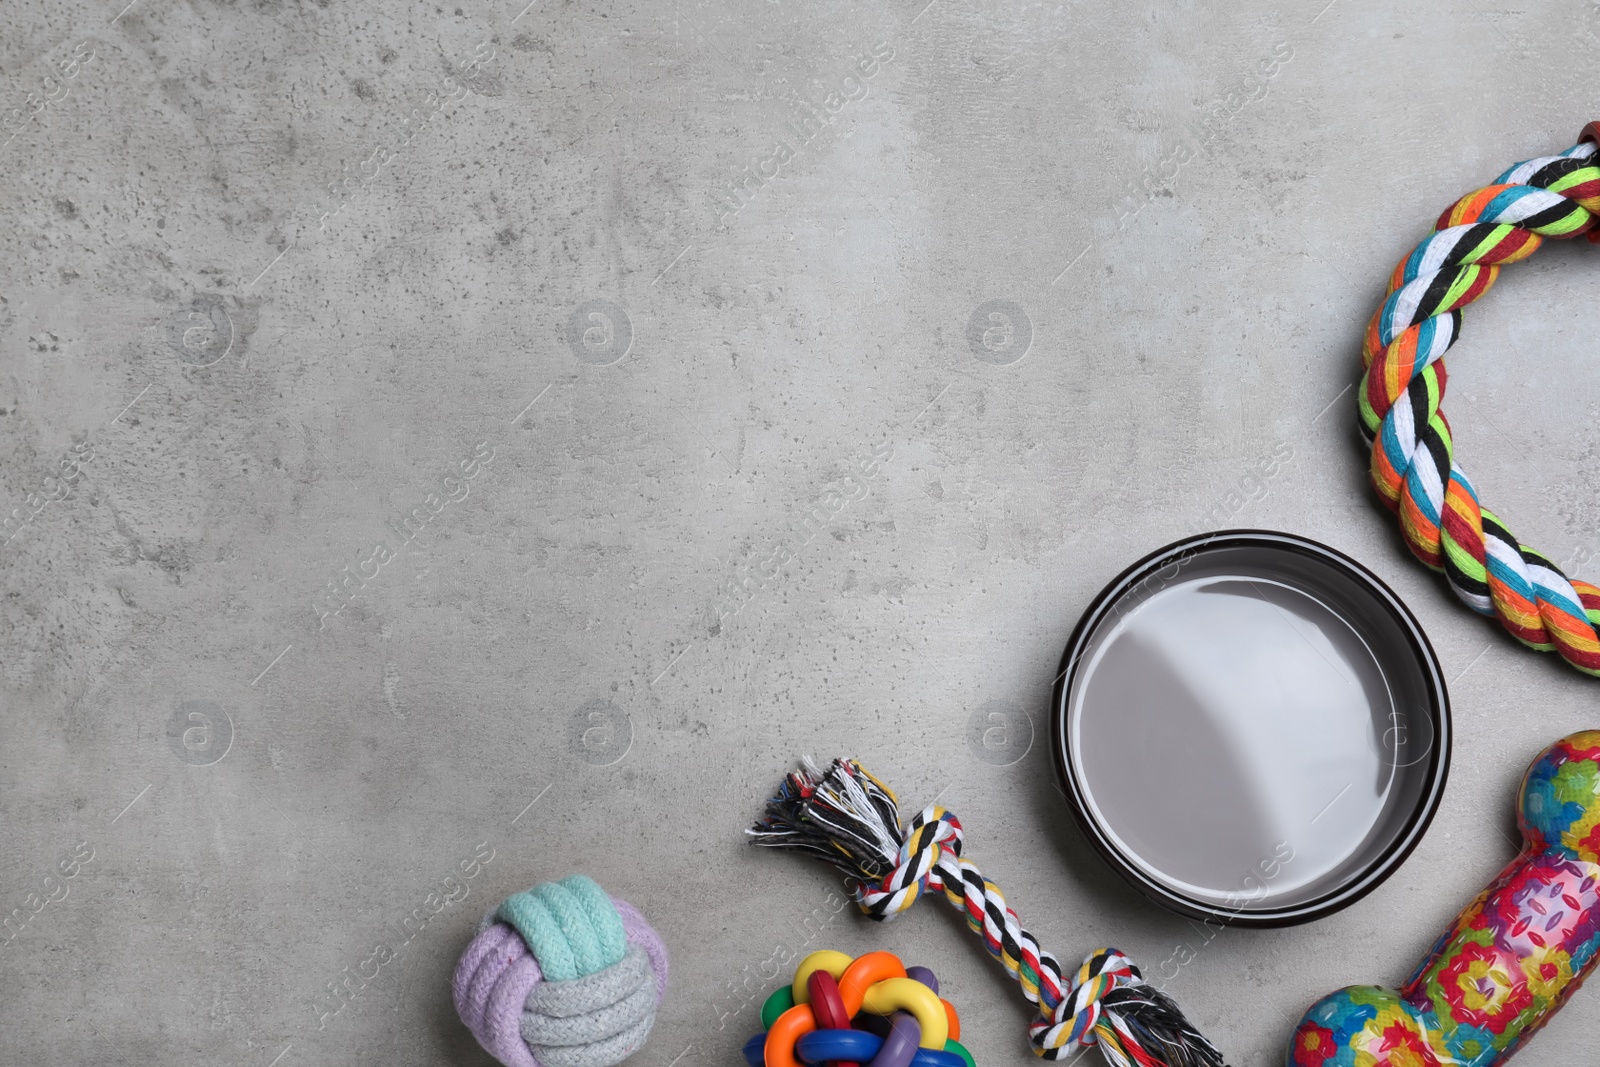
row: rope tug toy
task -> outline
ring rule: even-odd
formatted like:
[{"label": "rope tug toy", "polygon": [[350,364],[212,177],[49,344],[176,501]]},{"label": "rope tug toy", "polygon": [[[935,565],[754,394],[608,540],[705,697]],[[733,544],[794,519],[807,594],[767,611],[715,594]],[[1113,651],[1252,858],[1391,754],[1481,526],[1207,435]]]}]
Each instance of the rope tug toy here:
[{"label": "rope tug toy", "polygon": [[1409,982],[1399,991],[1373,986],[1351,986],[1325,997],[1308,1010],[1296,1030],[1289,1056],[1290,1067],[1425,1067],[1454,1064],[1487,1067],[1503,1063],[1557,1011],[1600,960],[1600,731],[1584,731],[1562,739],[1541,752],[1526,772],[1518,804],[1518,823],[1525,843],[1521,852],[1447,929]]},{"label": "rope tug toy", "polygon": [[666,986],[668,955],[658,935],[630,903],[607,895],[591,878],[576,874],[558,883],[546,883],[508,898],[483,919],[454,972],[453,991],[457,1013],[485,1050],[507,1067],[612,1067],[639,1049],[648,1037]]},{"label": "rope tug toy", "polygon": [[1491,289],[1501,266],[1528,258],[1547,238],[1570,238],[1584,233],[1600,244],[1596,215],[1600,215],[1600,123],[1589,123],[1576,146],[1557,156],[1524,161],[1501,174],[1495,183],[1462,197],[1439,217],[1433,230],[1391,274],[1388,296],[1369,324],[1363,344],[1364,373],[1358,397],[1362,429],[1371,447],[1371,481],[1384,502],[1398,514],[1406,545],[1426,566],[1444,573],[1455,594],[1475,612],[1495,616],[1514,637],[1534,650],[1558,652],[1570,665],[1600,677],[1600,588],[1570,579],[1543,555],[1522,545],[1494,514],[1481,507],[1476,490],[1453,460],[1453,435],[1440,407],[1448,378],[1441,358],[1459,336],[1462,308]]},{"label": "rope tug toy", "polygon": [[763,1032],[752,1037],[743,1049],[749,1067],[789,1067],[868,1063],[868,1067],[976,1067],[970,1053],[959,1044],[960,1020],[952,1004],[938,996],[939,984],[932,971],[923,967],[906,968],[894,954],[878,951],[854,959],[838,951],[820,950],[803,958],[791,983],[773,991],[761,1008]]},{"label": "rope tug toy", "polygon": [[1041,948],[1006,902],[998,887],[962,856],[964,839],[960,822],[941,806],[929,805],[902,829],[896,794],[854,760],[836,759],[824,775],[809,760],[787,777],[754,828],[747,831],[759,845],[799,850],[826,860],[858,884],[851,890],[861,910],[874,920],[890,920],[910,908],[924,891],[942,891],[1040,1012],[1029,1028],[1033,1051],[1052,1061],[1071,1055],[1071,1045],[1097,1044],[1113,1067],[1226,1067],[1219,1051],[1195,1029],[1168,995],[1145,983],[1137,967],[1114,948],[1096,949],[1069,978],[1055,956]]}]

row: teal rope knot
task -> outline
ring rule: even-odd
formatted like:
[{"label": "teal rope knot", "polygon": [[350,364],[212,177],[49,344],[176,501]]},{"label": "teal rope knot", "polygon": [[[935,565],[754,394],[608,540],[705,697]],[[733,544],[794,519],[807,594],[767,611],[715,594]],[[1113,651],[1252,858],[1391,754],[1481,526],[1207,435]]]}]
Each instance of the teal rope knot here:
[{"label": "teal rope knot", "polygon": [[585,875],[574,875],[562,881],[545,883],[507,898],[498,908],[495,917],[514,927],[537,959],[546,981],[569,981],[592,974],[621,962],[627,947],[623,922],[613,902],[597,883]]}]

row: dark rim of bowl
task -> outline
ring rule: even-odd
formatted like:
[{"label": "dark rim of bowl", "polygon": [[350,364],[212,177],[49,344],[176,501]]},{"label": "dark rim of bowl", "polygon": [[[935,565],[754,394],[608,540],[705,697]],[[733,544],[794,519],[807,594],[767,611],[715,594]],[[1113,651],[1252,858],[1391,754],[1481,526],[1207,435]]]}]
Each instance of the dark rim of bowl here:
[{"label": "dark rim of bowl", "polygon": [[[1182,539],[1151,553],[1124,570],[1097,595],[1079,620],[1066,647],[1054,687],[1051,716],[1052,754],[1055,772],[1079,827],[1105,861],[1151,900],[1178,914],[1244,927],[1265,928],[1295,925],[1326,917],[1361,899],[1388,878],[1411,854],[1427,830],[1441,800],[1448,776],[1452,741],[1447,690],[1436,655],[1420,625],[1401,599],[1369,569],[1337,550],[1298,535],[1262,530],[1226,530]],[[1302,552],[1332,565],[1371,594],[1404,629],[1424,677],[1435,740],[1429,753],[1424,792],[1402,828],[1379,854],[1343,886],[1303,903],[1271,909],[1249,910],[1225,908],[1178,893],[1147,875],[1122,852],[1091,812],[1069,758],[1066,703],[1086,642],[1109,608],[1132,588],[1163,569],[1214,549],[1241,546],[1271,547]]]}]

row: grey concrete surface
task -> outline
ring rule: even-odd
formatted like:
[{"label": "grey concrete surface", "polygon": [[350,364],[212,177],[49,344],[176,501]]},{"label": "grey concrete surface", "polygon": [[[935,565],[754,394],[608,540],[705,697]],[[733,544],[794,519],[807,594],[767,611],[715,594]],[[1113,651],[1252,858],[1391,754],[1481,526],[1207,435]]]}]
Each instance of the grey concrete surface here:
[{"label": "grey concrete surface", "polygon": [[[1595,682],[1513,645],[1410,560],[1366,488],[1352,400],[1360,336],[1391,268],[1445,205],[1519,159],[1565,149],[1595,112],[1595,3],[1103,4],[877,0],[868,3],[260,2],[12,0],[1,8],[0,505],[32,515],[0,553],[0,911],[27,917],[0,949],[0,1063],[123,1065],[487,1064],[449,1006],[448,974],[484,907],[537,881],[585,871],[650,915],[673,952],[672,989],[639,1067],[734,1063],[781,958],[812,947],[889,948],[940,973],[979,1063],[1027,1063],[1023,1001],[938,902],[880,928],[838,908],[837,878],[818,864],[750,849],[740,835],[794,756],[857,755],[918,806],[938,795],[966,824],[971,852],[1063,958],[1115,943],[1151,970],[1191,948],[1170,989],[1236,1065],[1277,1064],[1299,1011],[1341,984],[1403,981],[1439,930],[1512,854],[1511,802],[1526,761],[1555,737],[1597,723]],[[1091,595],[1136,556],[1218,520],[1312,535],[1358,557],[1408,598],[1452,678],[1458,736],[1451,786],[1427,840],[1393,879],[1348,911],[1304,927],[1214,937],[1133,897],[1071,827],[1040,742],[972,743],[971,718],[998,708],[1042,730],[1060,648]],[[1469,311],[1447,398],[1464,468],[1524,539],[1563,561],[1599,554],[1600,392],[1594,373],[1600,255],[1582,243],[1542,250]],[[1585,989],[1519,1057],[1522,1067],[1592,1062],[1600,991]],[[338,1011],[326,992],[383,943],[398,953]],[[467,891],[406,938],[401,919],[453,883]],[[48,478],[70,457],[89,457],[70,492]],[[1265,483],[1254,472],[1280,446],[1293,454]],[[818,504],[838,512],[814,535],[800,524]]]}]

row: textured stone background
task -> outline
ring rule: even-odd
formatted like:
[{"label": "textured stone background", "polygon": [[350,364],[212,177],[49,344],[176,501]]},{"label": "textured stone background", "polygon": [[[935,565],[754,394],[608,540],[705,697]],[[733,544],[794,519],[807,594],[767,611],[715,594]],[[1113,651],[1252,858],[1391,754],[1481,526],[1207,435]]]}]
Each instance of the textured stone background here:
[{"label": "textured stone background", "polygon": [[[918,806],[939,794],[1029,923],[1065,958],[1113,942],[1154,970],[1184,944],[1198,951],[1168,987],[1238,1066],[1278,1063],[1292,1022],[1316,996],[1351,981],[1401,982],[1440,929],[1513,853],[1511,800],[1525,762],[1554,737],[1596,723],[1594,684],[1471,616],[1406,555],[1364,486],[1352,395],[1360,334],[1392,266],[1446,204],[1520,158],[1562,150],[1600,109],[1591,79],[1600,15],[1593,2],[1499,9],[1463,2],[1121,5],[905,0],[867,3],[413,3],[10,0],[0,11],[0,504],[34,516],[0,552],[0,911],[32,916],[0,949],[0,1061],[110,1065],[486,1064],[449,1006],[447,976],[480,911],[515,889],[581,869],[643,908],[670,942],[674,983],[640,1067],[734,1063],[780,958],[815,947],[892,947],[943,976],[980,1063],[1026,1063],[1023,1002],[939,904],[878,929],[837,908],[836,878],[816,863],[752,851],[740,835],[793,756],[857,754]],[[1094,591],[1136,557],[1218,521],[1308,533],[1358,557],[1410,600],[1452,677],[1458,739],[1450,790],[1427,839],[1395,878],[1347,912],[1302,928],[1198,938],[1193,927],[1132,897],[1071,828],[1037,742],[1060,647]],[[1595,252],[1563,244],[1516,268],[1470,313],[1448,394],[1463,467],[1525,540],[1575,564],[1598,552]],[[476,476],[335,615],[323,591],[363,561],[477,449]],[[1523,1067],[1591,1060],[1600,991],[1584,991],[1521,1056]],[[463,887],[343,1009],[326,998],[419,904]],[[79,843],[93,855],[37,915],[25,902]],[[969,724],[997,710],[1017,728],[985,749]],[[837,111],[809,142],[793,128],[835,91]],[[72,454],[91,456],[70,492],[50,475]],[[797,525],[817,505],[838,513],[809,541]],[[1007,300],[989,335],[975,311]],[[745,166],[767,172],[727,200]]]}]

